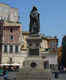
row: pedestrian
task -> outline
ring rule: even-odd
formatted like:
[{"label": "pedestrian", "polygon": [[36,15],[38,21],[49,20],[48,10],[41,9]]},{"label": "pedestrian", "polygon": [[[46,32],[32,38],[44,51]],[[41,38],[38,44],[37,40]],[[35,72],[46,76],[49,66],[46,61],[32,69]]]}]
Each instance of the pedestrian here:
[{"label": "pedestrian", "polygon": [[58,72],[55,72],[55,78],[58,78]]},{"label": "pedestrian", "polygon": [[8,71],[5,69],[4,68],[3,75],[4,80],[8,80]]}]

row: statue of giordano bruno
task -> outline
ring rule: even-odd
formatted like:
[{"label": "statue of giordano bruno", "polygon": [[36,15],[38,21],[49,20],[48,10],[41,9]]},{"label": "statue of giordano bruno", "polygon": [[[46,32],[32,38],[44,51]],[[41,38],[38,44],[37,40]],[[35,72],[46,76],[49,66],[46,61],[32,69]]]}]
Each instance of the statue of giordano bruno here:
[{"label": "statue of giordano bruno", "polygon": [[39,20],[40,14],[38,12],[37,8],[34,6],[33,7],[30,13],[30,21],[29,30],[30,34],[38,34],[40,31],[40,18]]}]

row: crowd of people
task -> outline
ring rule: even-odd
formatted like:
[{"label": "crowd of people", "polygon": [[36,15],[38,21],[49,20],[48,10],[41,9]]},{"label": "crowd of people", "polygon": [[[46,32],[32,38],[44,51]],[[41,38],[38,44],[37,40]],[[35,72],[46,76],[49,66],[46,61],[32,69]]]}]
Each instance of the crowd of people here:
[{"label": "crowd of people", "polygon": [[8,80],[8,67],[4,67],[0,66],[0,76],[2,76],[4,80]]},{"label": "crowd of people", "polygon": [[[12,67],[14,66],[0,66],[0,77],[3,77],[3,80],[11,80],[9,79],[8,78],[8,72],[12,71],[16,71],[20,68],[17,66]],[[14,80],[16,80],[15,78]]]}]

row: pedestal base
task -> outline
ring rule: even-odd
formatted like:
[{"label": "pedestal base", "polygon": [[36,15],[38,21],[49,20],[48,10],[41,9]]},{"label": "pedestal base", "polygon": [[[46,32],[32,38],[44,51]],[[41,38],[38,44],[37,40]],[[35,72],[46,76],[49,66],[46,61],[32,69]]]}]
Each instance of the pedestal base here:
[{"label": "pedestal base", "polygon": [[26,71],[38,71],[36,70],[40,71],[43,71],[44,70],[43,61],[41,57],[37,56],[35,56],[31,57],[33,56],[29,57],[25,60],[23,66],[24,64],[23,68],[24,67]]},{"label": "pedestal base", "polygon": [[17,76],[16,79],[17,80],[51,80],[51,73],[48,69],[48,71],[44,69],[43,60],[42,61],[41,57],[36,57],[32,56],[34,57],[29,57],[25,60],[23,65],[24,65],[21,71],[19,72],[18,72],[16,76]]},{"label": "pedestal base", "polygon": [[34,56],[32,55],[39,56],[40,52],[39,53],[40,45],[40,44],[42,40],[40,36],[41,35],[31,35],[33,36],[29,36],[27,39],[28,46],[29,50],[28,55],[31,56],[31,55]]},{"label": "pedestal base", "polygon": [[51,75],[50,77],[51,73],[42,71],[43,72],[39,71],[36,71],[38,72],[21,72],[17,73],[17,77],[16,80],[51,80]]}]

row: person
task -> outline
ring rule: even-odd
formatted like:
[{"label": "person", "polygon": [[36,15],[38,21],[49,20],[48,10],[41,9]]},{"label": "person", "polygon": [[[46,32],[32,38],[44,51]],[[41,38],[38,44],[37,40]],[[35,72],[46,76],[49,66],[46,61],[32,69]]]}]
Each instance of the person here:
[{"label": "person", "polygon": [[4,80],[8,80],[8,71],[5,69],[4,68],[3,75]]},{"label": "person", "polygon": [[55,72],[55,78],[58,78],[58,72]]},{"label": "person", "polygon": [[0,68],[0,76],[3,76],[3,69],[1,65]]}]

